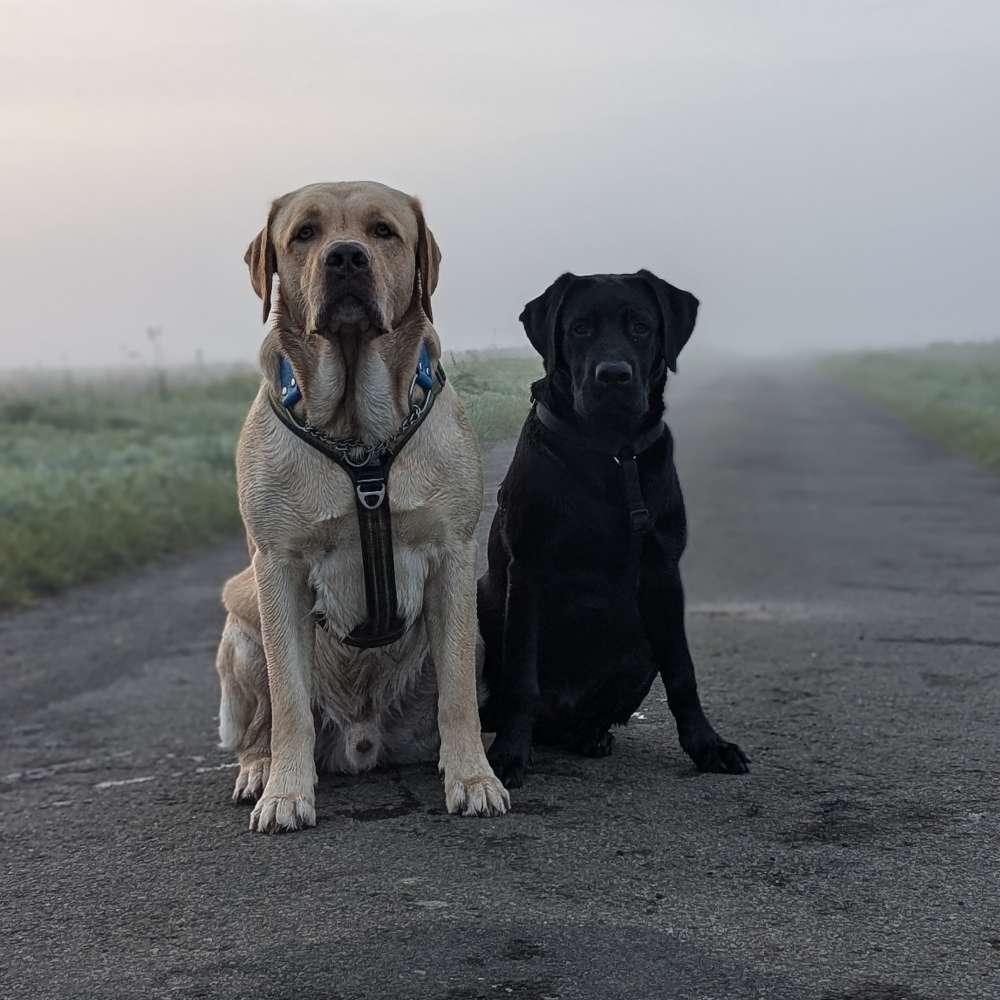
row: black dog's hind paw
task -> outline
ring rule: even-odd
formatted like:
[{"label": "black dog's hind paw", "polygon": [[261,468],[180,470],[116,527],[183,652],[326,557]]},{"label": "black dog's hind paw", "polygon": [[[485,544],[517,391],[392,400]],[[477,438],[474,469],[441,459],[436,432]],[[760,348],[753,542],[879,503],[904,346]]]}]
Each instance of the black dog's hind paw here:
[{"label": "black dog's hind paw", "polygon": [[488,760],[496,776],[507,789],[522,788],[531,756],[530,744],[524,744],[498,736],[487,753]]},{"label": "black dog's hind paw", "polygon": [[711,736],[688,743],[683,747],[700,771],[716,773],[744,774],[750,771],[750,760],[739,746],[724,740],[713,732]]},{"label": "black dog's hind paw", "polygon": [[572,746],[572,750],[584,756],[595,758],[601,758],[609,756],[612,752],[614,743],[614,736],[610,731],[606,731],[596,737],[579,741]]}]

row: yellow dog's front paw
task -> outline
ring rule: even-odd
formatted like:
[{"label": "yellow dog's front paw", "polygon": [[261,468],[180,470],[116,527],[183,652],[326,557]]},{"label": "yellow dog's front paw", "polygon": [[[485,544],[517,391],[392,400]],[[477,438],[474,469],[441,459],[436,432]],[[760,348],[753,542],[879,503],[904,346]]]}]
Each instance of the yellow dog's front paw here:
[{"label": "yellow dog's front paw", "polygon": [[261,795],[268,781],[270,769],[270,757],[260,757],[254,759],[240,762],[238,774],[232,795],[232,801],[235,803],[256,801]]},{"label": "yellow dog's front paw", "polygon": [[250,830],[262,833],[289,832],[316,825],[315,800],[311,788],[308,794],[276,794],[265,789],[264,793],[253,809],[250,821]]},{"label": "yellow dog's front paw", "polygon": [[451,777],[445,772],[445,790],[446,806],[449,813],[467,816],[501,816],[509,810],[510,804],[508,791],[490,770],[485,772],[462,778]]}]

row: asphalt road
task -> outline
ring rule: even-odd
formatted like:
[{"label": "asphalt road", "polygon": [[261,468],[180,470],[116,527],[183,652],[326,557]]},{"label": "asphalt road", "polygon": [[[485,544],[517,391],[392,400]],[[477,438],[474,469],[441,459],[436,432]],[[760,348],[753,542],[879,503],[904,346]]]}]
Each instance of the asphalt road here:
[{"label": "asphalt road", "polygon": [[[234,772],[214,743],[217,694],[212,659],[221,621],[218,588],[245,559],[241,542],[71,593],[0,620],[0,865],[0,995],[4,998],[204,997],[209,998],[660,998],[835,1000],[986,1000],[1000,997],[1000,478],[952,456],[813,374],[790,369],[682,376],[668,394],[692,528],[685,562],[691,635],[708,714],[754,758],[749,777],[698,775],[680,752],[658,687],[606,760],[543,753],[508,817],[489,821],[448,817],[433,767],[321,781],[315,830],[273,838],[247,832],[249,809],[228,803]],[[510,453],[502,445],[488,457],[494,484]]]}]

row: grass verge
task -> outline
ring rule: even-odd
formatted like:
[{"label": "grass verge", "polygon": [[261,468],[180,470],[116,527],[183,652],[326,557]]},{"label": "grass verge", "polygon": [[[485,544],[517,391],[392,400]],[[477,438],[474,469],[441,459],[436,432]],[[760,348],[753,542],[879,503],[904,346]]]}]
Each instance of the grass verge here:
[{"label": "grass verge", "polygon": [[951,448],[963,452],[992,467],[1000,469],[1000,341],[983,344],[941,344],[921,349],[871,352],[837,357],[827,361],[826,368],[831,374],[891,409],[895,413]]},{"label": "grass verge", "polygon": [[[23,386],[0,401],[0,606],[18,605],[85,580],[127,569],[151,559],[207,543],[239,529],[233,460],[237,435],[260,380],[248,373],[175,390],[165,399],[142,385],[123,387],[109,379],[105,386],[47,388],[34,394]],[[535,358],[502,353],[472,353],[445,358],[447,371],[484,445],[515,434],[528,410],[528,384],[541,373]]]}]

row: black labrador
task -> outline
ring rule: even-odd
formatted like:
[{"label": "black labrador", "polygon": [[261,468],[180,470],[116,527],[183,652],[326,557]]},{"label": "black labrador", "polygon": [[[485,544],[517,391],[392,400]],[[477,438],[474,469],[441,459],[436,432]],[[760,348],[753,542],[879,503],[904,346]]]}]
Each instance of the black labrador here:
[{"label": "black labrador", "polygon": [[611,753],[611,726],[625,724],[647,695],[657,673],[662,677],[683,748],[701,770],[744,774],[750,769],[743,750],[718,736],[702,710],[684,627],[684,597],[678,564],[686,542],[685,509],[674,463],[672,436],[663,421],[665,381],[694,326],[699,300],[646,271],[626,275],[563,276],[526,306],[520,317],[531,343],[544,359],[545,377],[532,386],[534,405],[524,425],[509,469],[501,486],[488,544],[488,569],[478,583],[478,610],[485,651],[484,678],[490,693],[482,710],[483,729],[497,734],[488,756],[498,776],[510,788],[522,785],[533,741],[563,746],[592,757]]}]

